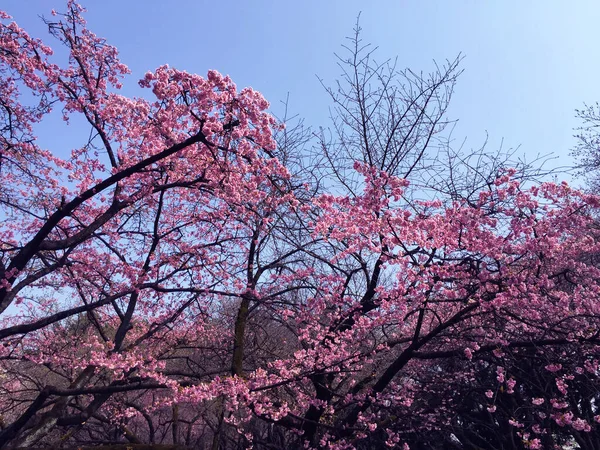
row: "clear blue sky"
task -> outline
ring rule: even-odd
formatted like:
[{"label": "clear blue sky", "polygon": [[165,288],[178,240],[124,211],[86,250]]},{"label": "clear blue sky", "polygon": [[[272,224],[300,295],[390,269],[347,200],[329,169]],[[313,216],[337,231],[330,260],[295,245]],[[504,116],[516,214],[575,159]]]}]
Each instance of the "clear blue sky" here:
[{"label": "clear blue sky", "polygon": [[[460,119],[454,135],[458,141],[468,137],[467,146],[478,147],[489,132],[491,148],[496,148],[503,137],[506,148],[521,145],[521,151],[529,156],[552,152],[559,157],[555,165],[570,164],[569,150],[573,145],[574,110],[584,103],[600,100],[598,29],[600,22],[600,3],[596,0],[555,1],[549,0],[473,0],[435,1],[420,0],[356,1],[352,0],[300,1],[233,0],[229,2],[194,0],[82,0],[88,10],[87,19],[91,29],[120,49],[122,60],[132,69],[133,77],[126,87],[136,94],[135,81],[147,71],[165,63],[178,68],[202,74],[213,68],[230,75],[239,86],[251,86],[263,93],[276,112],[280,111],[279,102],[290,92],[291,109],[306,118],[306,123],[317,126],[327,125],[329,102],[315,75],[333,83],[339,71],[333,55],[350,33],[360,10],[364,39],[380,47],[379,58],[399,56],[399,65],[426,71],[432,68],[432,60],[452,59],[461,51],[466,57],[461,65],[465,71],[458,83],[450,113],[451,118]],[[44,36],[37,14],[49,15],[50,8],[63,9],[64,2],[57,0],[3,0],[1,6],[36,36]]]}]

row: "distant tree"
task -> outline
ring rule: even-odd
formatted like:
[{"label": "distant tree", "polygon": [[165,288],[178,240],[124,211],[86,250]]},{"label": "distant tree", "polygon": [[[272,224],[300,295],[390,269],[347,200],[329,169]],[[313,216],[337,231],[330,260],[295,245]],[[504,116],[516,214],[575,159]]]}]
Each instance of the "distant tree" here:
[{"label": "distant tree", "polygon": [[581,170],[581,174],[587,181],[591,189],[595,191],[600,187],[600,104],[596,103],[592,105],[584,105],[584,109],[576,110],[576,116],[583,124],[576,129],[576,135],[577,143],[572,153],[578,159],[578,165]]},{"label": "distant tree", "polygon": [[[0,448],[81,446],[116,443],[180,444],[193,448],[331,448],[545,448],[575,442],[584,449],[599,449],[598,374],[600,318],[599,232],[596,219],[600,198],[557,183],[535,183],[536,170],[525,166],[509,168],[505,155],[453,152],[442,139],[447,107],[457,75],[458,60],[439,67],[427,76],[375,63],[371,49],[362,45],[358,25],[340,62],[344,75],[337,87],[328,90],[334,102],[333,131],[317,135],[318,147],[309,153],[311,135],[300,125],[285,128],[267,112],[268,102],[251,88],[238,90],[230,78],[211,70],[205,78],[162,65],[139,81],[148,98],[127,98],[117,92],[128,71],[113,48],[86,28],[81,5],[69,0],[65,12],[45,20],[51,35],[70,52],[67,64],[55,64],[49,48],[0,14]],[[54,111],[91,133],[69,156],[40,147],[35,131]]]}]

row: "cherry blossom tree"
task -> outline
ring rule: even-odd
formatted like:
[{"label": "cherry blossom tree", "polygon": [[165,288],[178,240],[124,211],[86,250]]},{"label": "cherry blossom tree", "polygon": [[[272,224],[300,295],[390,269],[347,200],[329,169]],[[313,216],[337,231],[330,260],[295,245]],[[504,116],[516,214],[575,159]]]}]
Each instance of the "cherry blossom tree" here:
[{"label": "cherry blossom tree", "polygon": [[[548,448],[574,442],[584,449],[600,449],[598,398],[600,315],[598,197],[571,189],[567,184],[534,183],[526,168],[509,169],[500,158],[478,165],[456,153],[444,167],[439,146],[459,61],[438,67],[429,77],[373,63],[371,49],[360,44],[358,27],[348,47],[350,58],[341,60],[346,82],[328,91],[337,107],[332,137],[319,136],[318,152],[303,148],[310,136],[299,127],[284,127],[267,112],[268,102],[251,88],[238,89],[230,78],[211,70],[205,78],[163,65],[139,81],[145,97],[129,98],[118,93],[129,72],[113,47],[87,29],[81,5],[69,0],[65,11],[44,19],[51,36],[69,55],[61,65],[48,45],[27,35],[5,12],[0,15],[0,221],[0,448],[117,443],[173,443],[195,448]],[[41,124],[59,112],[67,123],[89,130],[89,138],[71,151],[43,149],[36,136]]]}]

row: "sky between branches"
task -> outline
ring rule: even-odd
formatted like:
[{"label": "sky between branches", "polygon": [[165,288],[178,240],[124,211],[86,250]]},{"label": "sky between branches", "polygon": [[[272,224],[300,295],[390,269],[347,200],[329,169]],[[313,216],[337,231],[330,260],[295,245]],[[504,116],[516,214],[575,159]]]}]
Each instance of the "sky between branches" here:
[{"label": "sky between branches", "polygon": [[[558,156],[550,166],[570,165],[569,149],[574,145],[573,127],[578,126],[573,109],[600,99],[600,53],[596,32],[600,17],[600,4],[595,0],[560,1],[556,0],[474,0],[448,1],[394,0],[366,2],[357,0],[303,1],[255,1],[209,2],[202,0],[180,0],[169,2],[154,0],[89,0],[81,2],[88,8],[87,20],[91,30],[119,49],[122,61],[130,67],[133,75],[125,85],[125,94],[141,95],[135,82],[147,71],[166,63],[174,67],[203,75],[211,68],[229,74],[239,87],[250,86],[262,92],[271,103],[273,112],[282,113],[281,101],[290,95],[290,109],[313,126],[327,125],[329,100],[316,75],[332,85],[340,71],[335,62],[334,53],[351,33],[359,11],[364,41],[379,46],[378,60],[398,56],[398,67],[427,71],[433,69],[433,58],[441,63],[462,53],[466,56],[462,64],[465,71],[460,78],[450,110],[450,118],[459,119],[453,135],[457,146],[467,137],[466,148],[479,147],[489,133],[489,150],[497,149],[504,137],[504,149],[521,145],[520,152],[532,160],[538,153]],[[44,14],[50,18],[50,9],[64,10],[63,0],[2,0],[2,7],[33,35],[42,38],[52,46],[37,15]],[[48,146],[69,145],[69,135],[49,133],[45,138]]]}]

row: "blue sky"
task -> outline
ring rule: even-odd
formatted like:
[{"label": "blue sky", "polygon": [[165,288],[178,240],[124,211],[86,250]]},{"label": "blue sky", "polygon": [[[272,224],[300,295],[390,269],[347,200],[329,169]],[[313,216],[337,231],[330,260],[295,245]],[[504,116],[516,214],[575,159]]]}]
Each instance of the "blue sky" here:
[{"label": "blue sky", "polygon": [[[83,0],[90,28],[119,49],[123,60],[134,72],[125,89],[137,96],[136,81],[148,70],[164,64],[203,74],[210,68],[229,74],[239,86],[251,86],[264,94],[276,113],[281,111],[280,104],[289,91],[291,108],[313,126],[327,126],[329,101],[316,76],[333,83],[339,72],[333,55],[350,33],[360,10],[364,39],[379,47],[379,59],[399,56],[399,66],[429,72],[435,59],[441,62],[463,52],[463,75],[459,79],[449,116],[459,121],[454,133],[457,143],[467,137],[467,147],[479,147],[489,133],[489,149],[496,149],[504,138],[504,147],[517,147],[530,158],[539,153],[553,153],[559,157],[552,165],[570,164],[569,149],[574,145],[573,128],[578,125],[573,112],[585,102],[600,100],[600,64],[597,29],[600,19],[600,2],[592,0],[562,1],[480,0],[430,1],[426,0],[352,1],[250,1],[210,2],[199,0],[174,0],[170,2],[154,0]],[[56,0],[2,0],[2,7],[35,36],[45,37],[38,15],[63,8],[64,2]]]}]

